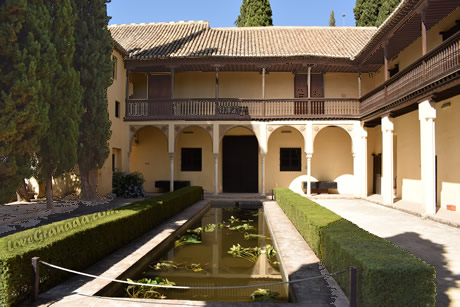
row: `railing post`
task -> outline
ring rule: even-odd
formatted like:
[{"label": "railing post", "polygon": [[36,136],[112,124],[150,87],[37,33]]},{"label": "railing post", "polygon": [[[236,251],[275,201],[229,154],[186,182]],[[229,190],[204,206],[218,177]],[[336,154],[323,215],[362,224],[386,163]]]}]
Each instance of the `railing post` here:
[{"label": "railing post", "polygon": [[33,294],[32,292],[33,301],[37,301],[38,300],[39,292],[39,279],[40,281],[39,272],[39,264],[40,258],[38,257],[33,257],[31,263],[32,263],[33,275],[32,284],[32,288]]},{"label": "railing post", "polygon": [[356,307],[357,305],[357,271],[356,267],[352,266],[349,268],[350,272],[350,289],[349,306],[352,307]]}]

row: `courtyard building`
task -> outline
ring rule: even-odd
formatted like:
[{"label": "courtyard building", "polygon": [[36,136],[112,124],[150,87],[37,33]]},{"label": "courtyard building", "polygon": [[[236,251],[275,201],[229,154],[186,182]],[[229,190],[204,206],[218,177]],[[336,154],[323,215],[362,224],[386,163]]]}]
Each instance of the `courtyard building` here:
[{"label": "courtyard building", "polygon": [[109,26],[115,45],[113,83],[108,90],[109,113],[112,122],[111,155],[98,175],[98,191],[101,195],[111,193],[111,172],[116,169],[126,172],[140,171],[145,179],[145,192],[158,192],[166,181],[168,189],[183,181],[202,186],[207,193],[250,193],[269,194],[275,187],[287,187],[304,194],[328,192],[360,197],[379,194],[384,204],[393,204],[396,198],[419,203],[427,215],[435,215],[437,208],[460,208],[460,32],[460,2],[449,0],[427,1],[404,0],[380,27],[283,27],[213,28],[205,21],[115,25]]}]

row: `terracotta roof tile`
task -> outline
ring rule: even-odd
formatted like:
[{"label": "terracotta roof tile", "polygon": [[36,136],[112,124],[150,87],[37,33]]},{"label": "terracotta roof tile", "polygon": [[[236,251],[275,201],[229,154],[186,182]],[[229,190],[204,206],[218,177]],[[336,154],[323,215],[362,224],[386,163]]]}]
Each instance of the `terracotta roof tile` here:
[{"label": "terracotta roof tile", "polygon": [[163,23],[116,25],[109,26],[113,39],[123,48],[127,51],[130,59],[170,58],[187,57],[279,57],[302,56],[314,56],[348,58],[353,58],[369,40],[376,31],[376,27],[269,27],[235,28],[210,28],[209,22],[199,21],[197,22],[179,22]]}]

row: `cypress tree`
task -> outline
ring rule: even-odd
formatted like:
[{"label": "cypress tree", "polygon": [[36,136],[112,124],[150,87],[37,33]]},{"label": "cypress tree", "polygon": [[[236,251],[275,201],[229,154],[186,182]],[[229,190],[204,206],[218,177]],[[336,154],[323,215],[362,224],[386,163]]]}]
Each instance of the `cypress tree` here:
[{"label": "cypress tree", "polygon": [[383,0],[376,21],[376,26],[380,26],[387,18],[393,11],[398,5],[401,1],[402,0]]},{"label": "cypress tree", "polygon": [[83,91],[81,102],[84,110],[79,127],[78,152],[78,162],[82,191],[82,200],[93,200],[97,197],[95,180],[90,180],[90,176],[95,179],[92,174],[102,167],[109,154],[108,141],[111,135],[110,127],[111,123],[109,119],[107,101],[107,89],[112,81],[112,62],[111,58],[112,48],[112,39],[107,27],[109,19],[106,8],[107,0],[96,0],[90,1],[72,0],[72,7],[77,17],[75,29],[75,43],[74,66],[80,75],[80,81]]},{"label": "cypress tree", "polygon": [[381,0],[357,0],[354,9],[353,8],[356,24],[356,26],[375,26],[381,4]]},{"label": "cypress tree", "polygon": [[248,27],[269,26],[273,26],[272,17],[272,12],[269,0],[244,0],[240,9],[240,14],[235,22],[238,27]]},{"label": "cypress tree", "polygon": [[355,8],[353,9],[357,26],[380,26],[383,22],[392,12],[401,1],[402,0],[357,0],[356,3]]},{"label": "cypress tree", "polygon": [[41,136],[48,126],[48,109],[45,101],[49,98],[51,86],[50,80],[54,73],[55,50],[49,39],[48,28],[51,19],[42,0],[5,0],[0,3],[0,144],[0,182],[2,182],[0,190],[0,202],[9,201],[24,178],[32,175],[32,163],[35,153],[38,149]]},{"label": "cypress tree", "polygon": [[45,179],[46,187],[47,208],[52,208],[53,197],[52,190],[52,176],[57,177],[71,170],[77,162],[78,128],[82,112],[81,101],[81,89],[79,83],[79,76],[73,66],[73,58],[75,49],[74,42],[74,25],[75,21],[70,0],[54,0],[48,7],[52,20],[51,29],[51,41],[56,49],[56,70],[50,97],[47,101],[49,105],[48,117],[50,126],[41,140],[38,155],[38,167],[39,177]]},{"label": "cypress tree", "polygon": [[329,22],[329,26],[335,27],[336,26],[336,22],[334,12],[334,10],[332,10],[330,15]]}]

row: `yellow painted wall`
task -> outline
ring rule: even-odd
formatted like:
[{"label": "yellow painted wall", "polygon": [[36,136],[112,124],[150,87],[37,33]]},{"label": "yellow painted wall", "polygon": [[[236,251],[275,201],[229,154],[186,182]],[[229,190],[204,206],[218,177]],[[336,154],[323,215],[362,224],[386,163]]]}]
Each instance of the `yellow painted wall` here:
[{"label": "yellow painted wall", "polygon": [[[353,169],[352,144],[350,136],[344,129],[337,127],[325,127],[316,136],[314,140],[314,149],[311,163],[312,167],[312,176],[319,181],[338,181],[338,189],[340,193],[344,193],[342,189],[341,185],[345,186],[346,182],[353,178]],[[346,189],[346,194],[353,192],[351,187]],[[347,181],[341,182],[344,175],[347,177]]]},{"label": "yellow painted wall", "polygon": [[394,118],[394,133],[396,136],[397,143],[395,148],[396,152],[396,160],[394,161],[396,165],[396,173],[394,174],[397,178],[397,184],[396,197],[401,198],[405,200],[417,202],[422,202],[420,190],[421,186],[420,145],[420,123],[418,117],[418,111],[413,111],[402,116]]},{"label": "yellow painted wall", "polygon": [[221,72],[219,75],[219,96],[223,98],[261,98],[262,92],[262,82],[261,75],[257,72]]},{"label": "yellow painted wall", "polygon": [[[457,205],[457,210],[460,210],[460,120],[460,95],[459,95],[436,104],[437,116],[435,122],[436,144],[437,166],[438,204],[445,208],[447,204]],[[450,101],[451,106],[442,108],[442,106]]]},{"label": "yellow painted wall", "polygon": [[270,99],[271,98],[294,98],[294,74],[290,72],[271,72],[266,75],[265,97]]},{"label": "yellow painted wall", "polygon": [[[265,160],[266,165],[265,170],[266,191],[269,191],[277,187],[289,187],[293,180],[302,175],[306,174],[306,157],[304,147],[304,139],[300,132],[294,128],[285,126],[286,127],[281,127],[271,133],[268,142],[268,151]],[[301,166],[301,171],[293,172],[280,171],[280,148],[301,148],[301,155],[302,159]],[[281,133],[289,130],[290,133]]]},{"label": "yellow painted wall", "polygon": [[[155,185],[154,184],[156,180],[170,180],[170,160],[168,150],[167,138],[163,132],[157,128],[150,127],[146,127],[136,131],[136,136],[133,141],[130,162],[130,166],[131,172],[137,171],[142,173],[145,179],[144,188],[146,192],[156,192]],[[134,142],[138,139],[138,143]]]},{"label": "yellow painted wall", "polygon": [[175,75],[175,98],[215,98],[215,88],[216,90],[215,82],[216,72],[182,72]]},{"label": "yellow painted wall", "polygon": [[383,73],[381,68],[378,72],[374,73],[373,72],[369,73],[362,73],[361,76],[361,81],[362,95],[366,94],[375,88],[382,83],[383,83],[384,79]]},{"label": "yellow painted wall", "polygon": [[[179,132],[176,138],[175,161],[175,180],[186,180],[191,182],[191,185],[197,185],[202,186],[205,192],[214,192],[214,160],[212,150],[212,140],[210,134],[202,128],[194,126],[196,127],[192,127],[186,128]],[[202,171],[200,172],[181,171],[181,148],[202,148]],[[184,132],[191,132],[194,134],[184,134]]]},{"label": "yellow painted wall", "polygon": [[325,98],[358,98],[358,73],[324,73],[324,94]]},{"label": "yellow painted wall", "polygon": [[[143,73],[130,73],[129,79],[130,83],[129,94],[129,98],[134,99],[147,99],[148,94],[147,89],[147,74]],[[125,74],[126,76],[126,71]]]}]

